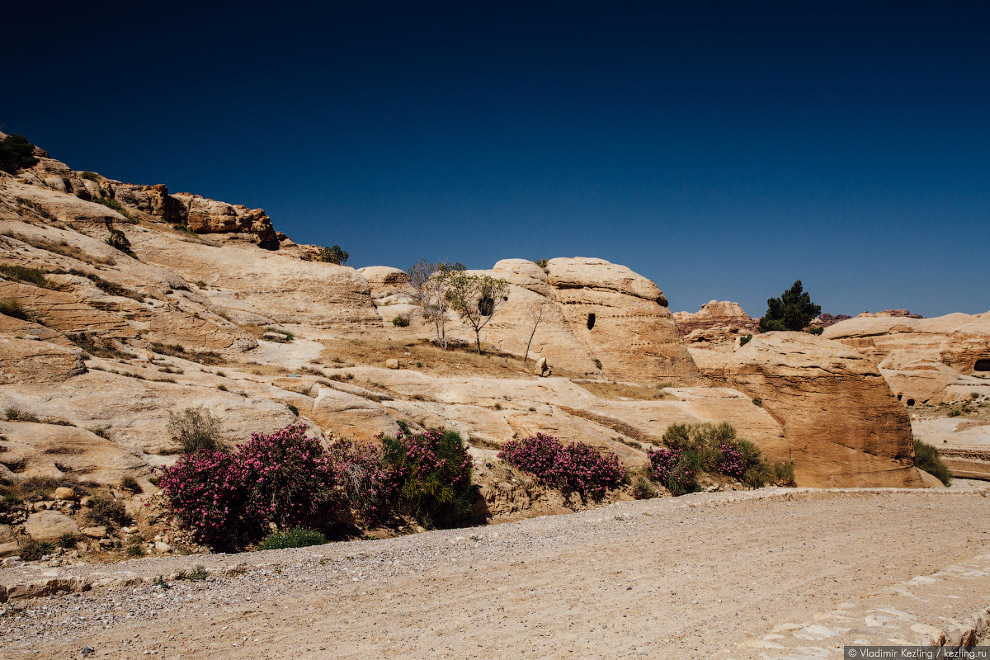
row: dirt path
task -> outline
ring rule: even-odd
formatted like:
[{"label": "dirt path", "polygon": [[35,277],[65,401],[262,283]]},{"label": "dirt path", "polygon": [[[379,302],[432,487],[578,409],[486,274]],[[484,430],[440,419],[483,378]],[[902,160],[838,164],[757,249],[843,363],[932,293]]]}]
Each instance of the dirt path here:
[{"label": "dirt path", "polygon": [[833,650],[845,643],[897,639],[917,642],[937,628],[945,630],[990,604],[990,499],[979,493],[952,491],[763,491],[759,493],[700,494],[683,498],[623,503],[592,511],[482,528],[441,531],[395,539],[246,555],[145,559],[107,567],[83,567],[61,571],[68,576],[111,570],[145,578],[202,563],[212,571],[203,582],[172,581],[169,589],[143,584],[19,602],[20,613],[0,619],[0,657],[9,658],[77,658],[85,644],[96,650],[89,658],[437,658],[788,657],[841,657]]}]

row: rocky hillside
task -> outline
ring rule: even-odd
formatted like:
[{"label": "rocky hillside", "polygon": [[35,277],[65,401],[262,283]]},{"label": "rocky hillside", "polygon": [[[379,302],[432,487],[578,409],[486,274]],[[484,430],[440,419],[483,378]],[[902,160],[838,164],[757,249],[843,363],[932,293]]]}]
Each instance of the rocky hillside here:
[{"label": "rocky hillside", "polygon": [[[673,423],[729,422],[774,460],[794,460],[799,485],[923,485],[912,463],[911,430],[905,413],[872,363],[833,340],[779,332],[741,348],[731,343],[714,357],[691,355],[657,284],[619,265],[591,258],[557,258],[540,265],[521,259],[502,260],[486,273],[508,281],[508,295],[482,336],[487,352],[481,357],[460,348],[444,352],[430,342],[434,329],[417,304],[408,274],[391,267],[350,268],[316,260],[317,246],[298,245],[276,231],[264,211],[76,171],[41,152],[39,164],[13,176],[0,173],[0,418],[0,480],[7,484],[82,483],[123,503],[142,524],[151,524],[142,504],[154,498],[153,468],[174,463],[176,450],[166,430],[170,412],[201,405],[221,419],[230,443],[301,421],[325,444],[343,437],[366,441],[406,420],[414,429],[439,426],[456,429],[470,442],[490,520],[499,520],[557,507],[548,494],[500,476],[496,452],[506,441],[542,432],[612,450],[629,467],[638,468]],[[45,518],[49,537],[81,525],[79,501],[54,499],[48,491],[45,500],[0,522],[0,552],[15,552],[28,524]],[[452,315],[447,322],[455,341],[473,342],[471,330]],[[729,309],[733,322],[751,323]],[[521,360],[532,336],[528,362]]]}]

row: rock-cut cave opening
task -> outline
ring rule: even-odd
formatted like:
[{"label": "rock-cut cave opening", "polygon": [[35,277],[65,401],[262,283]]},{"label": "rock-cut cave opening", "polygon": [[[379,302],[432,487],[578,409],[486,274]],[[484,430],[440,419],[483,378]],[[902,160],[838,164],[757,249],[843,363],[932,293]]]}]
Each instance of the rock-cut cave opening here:
[{"label": "rock-cut cave opening", "polygon": [[590,330],[594,328],[596,321],[596,313],[589,313],[587,320],[587,328]]},{"label": "rock-cut cave opening", "polygon": [[979,359],[975,362],[974,369],[976,371],[980,371],[984,372],[986,371],[990,371],[990,359]]}]

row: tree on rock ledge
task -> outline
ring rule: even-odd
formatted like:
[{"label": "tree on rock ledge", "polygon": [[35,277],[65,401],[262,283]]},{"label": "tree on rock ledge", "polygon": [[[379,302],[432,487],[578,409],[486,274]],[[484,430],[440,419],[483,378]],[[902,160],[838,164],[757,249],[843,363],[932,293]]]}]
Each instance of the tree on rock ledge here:
[{"label": "tree on rock ledge", "polygon": [[505,280],[483,275],[470,274],[463,271],[459,271],[452,274],[449,279],[445,297],[450,307],[466,322],[472,327],[476,335],[477,353],[481,355],[480,332],[492,319],[501,303],[508,298],[508,284]]},{"label": "tree on rock ledge", "polygon": [[802,282],[798,279],[789,290],[784,292],[780,298],[771,298],[767,300],[768,310],[760,320],[759,327],[760,332],[789,330],[794,331],[802,331],[821,311],[821,306],[813,304],[808,293],[803,291]]}]

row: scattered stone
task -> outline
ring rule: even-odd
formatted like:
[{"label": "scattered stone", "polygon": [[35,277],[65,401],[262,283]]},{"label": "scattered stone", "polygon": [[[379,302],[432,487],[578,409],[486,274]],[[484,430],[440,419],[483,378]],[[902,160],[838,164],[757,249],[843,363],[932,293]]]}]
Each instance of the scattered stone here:
[{"label": "scattered stone", "polygon": [[73,489],[68,487],[58,487],[55,491],[54,495],[57,500],[66,500],[73,501],[79,498]]},{"label": "scattered stone", "polygon": [[80,530],[77,524],[70,518],[62,513],[51,511],[40,511],[29,516],[24,526],[25,531],[34,539],[40,541],[54,541],[66,534],[78,534]]},{"label": "scattered stone", "polygon": [[103,538],[107,536],[107,528],[104,526],[95,526],[91,527],[87,527],[80,530],[82,534],[91,538],[98,539]]}]

